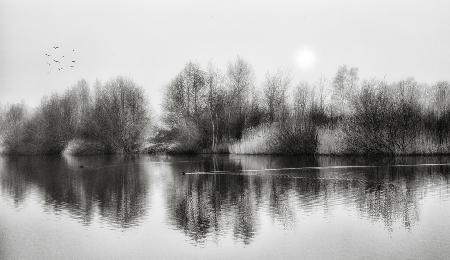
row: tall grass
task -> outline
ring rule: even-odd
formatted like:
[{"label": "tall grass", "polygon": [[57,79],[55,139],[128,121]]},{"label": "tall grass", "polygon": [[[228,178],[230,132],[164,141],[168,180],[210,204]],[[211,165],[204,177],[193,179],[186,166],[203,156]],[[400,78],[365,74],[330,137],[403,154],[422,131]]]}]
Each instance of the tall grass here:
[{"label": "tall grass", "polygon": [[315,153],[317,144],[317,137],[315,127],[311,126],[306,127],[304,126],[301,127],[291,123],[271,123],[273,124],[266,123],[254,128],[247,129],[244,133],[242,138],[229,146],[229,152],[235,154],[310,154]]},{"label": "tall grass", "polygon": [[428,133],[421,133],[416,136],[415,140],[414,145],[411,150],[405,152],[405,154],[446,154],[450,153],[450,138],[448,137],[442,140],[439,140],[434,136]]},{"label": "tall grass", "polygon": [[[354,136],[345,132],[349,131],[344,129],[344,126],[341,125],[333,128],[322,128],[318,130],[318,144],[317,154],[326,155],[361,154],[381,154],[404,155],[446,154],[450,154],[450,138],[447,137],[441,140],[431,133],[423,132],[417,133],[405,146],[393,145],[390,148],[387,143],[382,146],[381,141],[372,143],[373,139],[369,138],[364,143],[360,141],[350,140],[348,139]],[[394,142],[397,143],[401,143],[401,139]]]},{"label": "tall grass", "polygon": [[270,154],[278,152],[278,148],[274,145],[277,137],[276,132],[277,134],[278,128],[274,125],[267,124],[263,124],[257,127],[251,128],[244,131],[242,138],[229,146],[229,152],[235,154]]},{"label": "tall grass", "polygon": [[107,150],[101,142],[77,138],[75,139],[70,140],[63,152],[64,154],[77,155],[89,155],[104,154]]}]

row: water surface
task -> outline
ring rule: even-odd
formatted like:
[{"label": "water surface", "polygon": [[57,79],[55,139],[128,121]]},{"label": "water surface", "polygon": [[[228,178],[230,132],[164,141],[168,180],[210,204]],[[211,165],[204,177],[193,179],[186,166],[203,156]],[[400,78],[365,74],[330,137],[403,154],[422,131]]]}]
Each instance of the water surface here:
[{"label": "water surface", "polygon": [[432,259],[447,259],[450,255],[450,157],[412,157],[390,158],[247,156],[224,155],[220,156],[177,156],[21,157],[0,157],[0,259],[100,259],[123,258],[129,259],[184,258],[258,259],[262,258],[315,259],[383,259],[387,258]]}]

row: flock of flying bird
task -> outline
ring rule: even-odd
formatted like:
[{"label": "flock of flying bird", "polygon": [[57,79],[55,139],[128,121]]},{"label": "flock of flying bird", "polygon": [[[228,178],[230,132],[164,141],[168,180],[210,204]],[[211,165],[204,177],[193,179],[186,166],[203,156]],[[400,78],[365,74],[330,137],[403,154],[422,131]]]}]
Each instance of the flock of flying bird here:
[{"label": "flock of flying bird", "polygon": [[[72,49],[72,54],[73,58],[68,60],[67,62],[64,55],[60,56],[59,56],[57,52],[60,47],[58,46],[53,46],[52,49],[53,49],[53,53],[51,54],[47,53],[47,52],[43,54],[48,58],[47,64],[49,69],[49,74],[51,70],[54,67],[60,72],[64,70],[65,68],[74,69],[77,61],[75,60],[74,56],[76,52],[75,49]],[[66,65],[67,67],[64,66]]]}]

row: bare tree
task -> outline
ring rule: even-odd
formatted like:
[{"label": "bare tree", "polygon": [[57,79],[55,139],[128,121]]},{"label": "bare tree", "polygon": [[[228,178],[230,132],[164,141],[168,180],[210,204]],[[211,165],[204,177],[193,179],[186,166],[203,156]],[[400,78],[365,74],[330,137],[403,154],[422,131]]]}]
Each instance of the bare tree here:
[{"label": "bare tree", "polygon": [[236,60],[228,65],[227,74],[227,84],[228,90],[227,107],[227,119],[229,126],[228,132],[230,136],[240,138],[244,129],[245,129],[247,118],[247,109],[249,105],[249,92],[254,84],[253,72],[249,64],[239,57]]},{"label": "bare tree", "polygon": [[220,121],[222,115],[224,98],[225,98],[223,77],[218,69],[214,68],[212,64],[209,64],[208,71],[206,77],[206,85],[208,89],[207,105],[210,124],[211,140],[211,150],[216,152],[216,147],[218,142],[219,130],[218,128],[220,124],[219,119]]},{"label": "bare tree", "polygon": [[269,73],[266,74],[266,78],[264,84],[264,94],[268,120],[270,123],[285,120],[287,113],[287,92],[290,82],[290,78],[279,70],[274,74],[272,75]]},{"label": "bare tree", "polygon": [[350,105],[350,101],[352,97],[357,90],[357,86],[359,78],[358,75],[358,68],[353,67],[349,68],[345,65],[339,67],[335,77],[334,78],[332,83],[333,87],[333,94],[332,98],[335,112],[339,115],[347,114],[351,111],[349,111]]}]

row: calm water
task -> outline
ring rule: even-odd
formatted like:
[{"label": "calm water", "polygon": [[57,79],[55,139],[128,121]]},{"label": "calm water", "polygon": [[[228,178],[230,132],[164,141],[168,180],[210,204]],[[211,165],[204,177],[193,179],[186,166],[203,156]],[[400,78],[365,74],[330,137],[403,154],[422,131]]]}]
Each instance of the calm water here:
[{"label": "calm water", "polygon": [[450,255],[450,164],[450,157],[363,158],[238,156],[214,156],[172,157],[168,156],[104,157],[0,157],[0,259],[53,259],[57,258],[96,259],[124,258],[129,259],[182,258],[246,258],[331,259],[383,259],[387,258],[448,259]]}]

